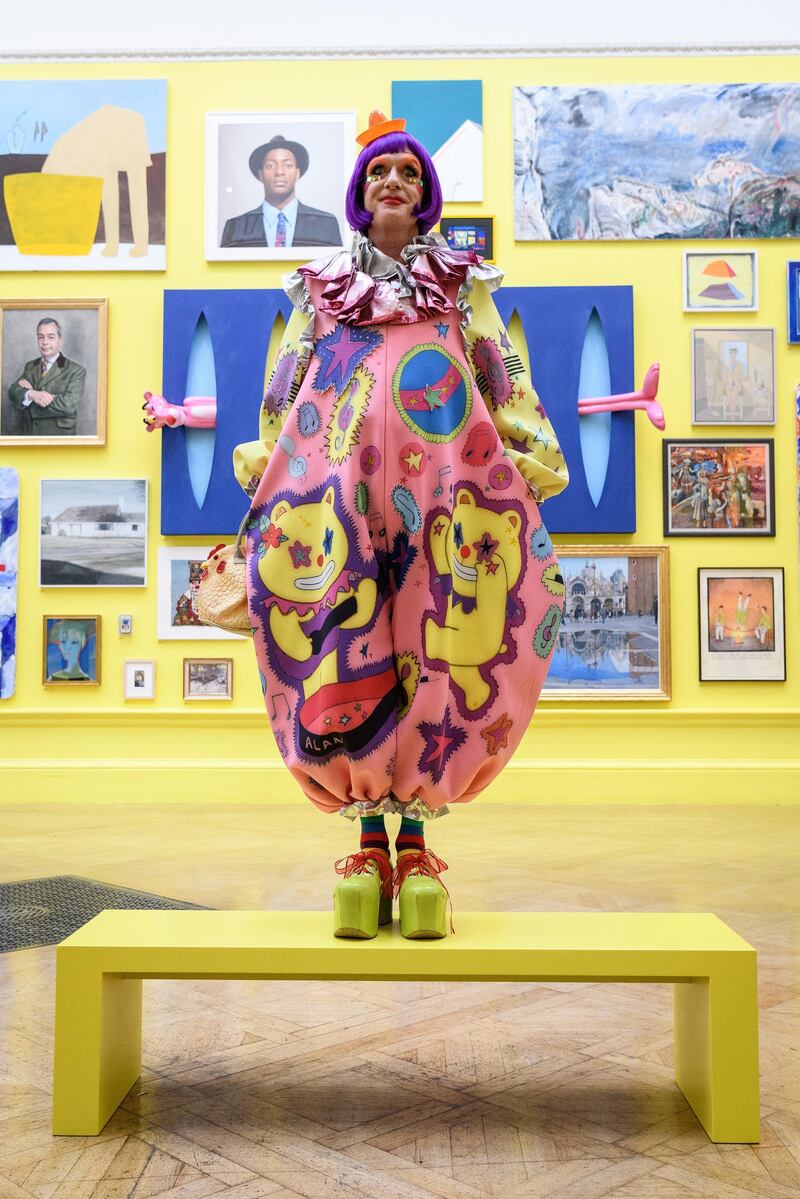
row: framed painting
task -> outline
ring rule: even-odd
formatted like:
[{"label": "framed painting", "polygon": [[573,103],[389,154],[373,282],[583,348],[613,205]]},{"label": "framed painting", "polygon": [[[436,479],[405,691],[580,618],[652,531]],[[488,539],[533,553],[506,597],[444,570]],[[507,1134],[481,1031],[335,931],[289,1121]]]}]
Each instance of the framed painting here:
[{"label": "framed painting", "polygon": [[166,269],[165,201],[167,81],[155,79],[9,79],[0,83],[0,127],[4,132],[4,151],[0,158],[0,271],[149,271]]},{"label": "framed painting", "polygon": [[40,561],[40,587],[144,587],[146,583],[147,539],[147,479],[44,479],[41,484]]},{"label": "framed painting", "polygon": [[786,681],[785,647],[784,568],[699,568],[699,681]]},{"label": "framed painting", "polygon": [[788,341],[791,345],[800,343],[800,261],[788,261],[787,266],[787,307]]},{"label": "framed painting", "polygon": [[10,698],[15,692],[16,660],[16,624],[19,533],[19,476],[16,469],[0,465],[0,700]]},{"label": "framed painting", "polygon": [[194,700],[232,700],[233,659],[228,658],[212,658],[206,659],[184,658],[184,680],[183,697],[185,701]]},{"label": "framed painting", "polygon": [[480,216],[468,217],[441,217],[439,230],[450,248],[458,250],[474,250],[486,260],[490,261],[494,259],[494,218]]},{"label": "framed painting", "polygon": [[241,640],[241,636],[202,623],[196,614],[194,603],[199,588],[202,565],[209,555],[209,547],[195,545],[176,547],[159,546],[157,613],[157,634],[159,640]]},{"label": "framed painting", "polygon": [[0,300],[0,444],[27,446],[57,445],[76,446],[105,444],[106,436],[108,300],[59,300],[47,301]]},{"label": "framed painting", "polygon": [[407,120],[407,131],[425,146],[435,165],[445,203],[482,201],[484,165],[482,93],[482,80],[394,80],[392,84],[392,115]]},{"label": "framed painting", "polygon": [[594,240],[795,238],[800,220],[800,194],[794,182],[798,173],[795,140],[800,132],[800,85],[793,82],[734,84],[730,83],[530,86],[514,88],[514,181],[515,237],[519,240]]},{"label": "framed painting", "polygon": [[666,700],[671,697],[669,547],[593,546],[556,546],[565,586],[564,612],[542,697],[546,699],[611,700]]},{"label": "framed painting", "polygon": [[755,252],[713,253],[686,251],[683,258],[683,309],[688,312],[733,310],[740,311],[756,311],[758,307],[757,272],[757,260]]},{"label": "framed painting", "polygon": [[97,686],[101,680],[101,619],[100,615],[86,616],[44,616],[43,621],[43,685],[48,686]]},{"label": "framed painting", "polygon": [[126,660],[124,663],[123,680],[124,700],[149,700],[155,698],[155,678],[156,664],[154,660]]},{"label": "framed painting", "polygon": [[710,328],[692,330],[692,424],[737,425],[775,424],[775,330],[770,328]]},{"label": "framed painting", "polygon": [[774,440],[770,439],[755,440],[733,439],[718,441],[664,439],[663,444],[663,496],[664,536],[717,536],[722,537],[775,536]]},{"label": "framed painting", "polygon": [[206,260],[267,260],[306,261],[328,250],[340,248],[351,238],[344,207],[346,189],[353,166],[353,145],[356,134],[355,112],[311,111],[305,112],[208,113],[206,119],[205,242]]}]

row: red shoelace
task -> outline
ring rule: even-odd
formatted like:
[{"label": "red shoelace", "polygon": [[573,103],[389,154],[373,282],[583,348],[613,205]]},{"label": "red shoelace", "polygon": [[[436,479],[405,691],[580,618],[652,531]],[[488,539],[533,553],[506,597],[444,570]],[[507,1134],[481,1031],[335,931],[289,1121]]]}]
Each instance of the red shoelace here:
[{"label": "red shoelace", "polygon": [[393,873],[393,884],[395,897],[399,896],[400,889],[405,881],[410,875],[419,874],[433,878],[441,885],[447,897],[449,911],[450,933],[454,933],[452,914],[452,900],[447,887],[439,877],[440,873],[448,869],[448,865],[430,849],[425,849],[417,853],[405,852],[399,857]]},{"label": "red shoelace", "polygon": [[391,896],[392,890],[393,873],[388,855],[379,851],[367,849],[351,854],[335,863],[335,872],[346,878],[354,874],[367,872],[372,864],[377,867],[381,880],[381,893],[385,896]]}]

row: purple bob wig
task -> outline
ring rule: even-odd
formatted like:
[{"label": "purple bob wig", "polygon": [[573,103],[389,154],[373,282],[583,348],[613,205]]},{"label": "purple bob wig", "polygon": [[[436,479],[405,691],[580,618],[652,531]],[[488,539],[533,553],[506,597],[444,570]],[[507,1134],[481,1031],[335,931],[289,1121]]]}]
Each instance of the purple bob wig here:
[{"label": "purple bob wig", "polygon": [[362,233],[367,233],[373,216],[363,205],[363,190],[368,164],[380,154],[408,151],[416,155],[421,164],[424,186],[420,202],[415,209],[420,233],[425,234],[437,223],[441,215],[443,201],[440,182],[434,165],[428,153],[419,141],[406,132],[391,132],[377,138],[362,150],[356,162],[346,193],[346,217],[351,228]]}]

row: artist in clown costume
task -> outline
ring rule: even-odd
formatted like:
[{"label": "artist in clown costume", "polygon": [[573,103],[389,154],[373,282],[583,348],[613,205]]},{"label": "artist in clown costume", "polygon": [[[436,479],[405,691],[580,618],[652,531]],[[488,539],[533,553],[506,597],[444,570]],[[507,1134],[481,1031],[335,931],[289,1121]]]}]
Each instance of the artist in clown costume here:
[{"label": "artist in clown costume", "polygon": [[[567,486],[567,468],[550,424],[490,297],[503,276],[472,251],[453,251],[431,230],[441,214],[441,190],[431,158],[400,122],[373,112],[348,189],[346,215],[355,232],[352,248],[303,266],[286,281],[294,306],[263,401],[259,440],[236,447],[236,475],[252,499],[247,530],[247,587],[256,651],[272,726],[281,755],[308,798],[323,812],[361,818],[361,849],[337,864],[333,932],[342,937],[372,937],[391,918],[393,894],[399,897],[401,933],[413,939],[447,934],[445,863],[425,846],[424,823],[477,796],[505,766],[530,722],[555,642],[563,604],[563,580],[538,504]],[[394,868],[384,818],[391,812],[401,815]]]}]

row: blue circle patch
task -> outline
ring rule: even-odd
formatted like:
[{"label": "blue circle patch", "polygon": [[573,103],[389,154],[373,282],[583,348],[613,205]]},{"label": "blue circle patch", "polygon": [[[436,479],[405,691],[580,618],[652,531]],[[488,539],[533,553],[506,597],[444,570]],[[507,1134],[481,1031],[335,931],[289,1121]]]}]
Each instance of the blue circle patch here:
[{"label": "blue circle patch", "polygon": [[415,433],[430,442],[449,442],[462,430],[470,413],[472,404],[472,390],[470,378],[462,364],[441,346],[434,343],[424,343],[408,350],[401,358],[394,373],[392,388],[395,405],[405,424]]}]

